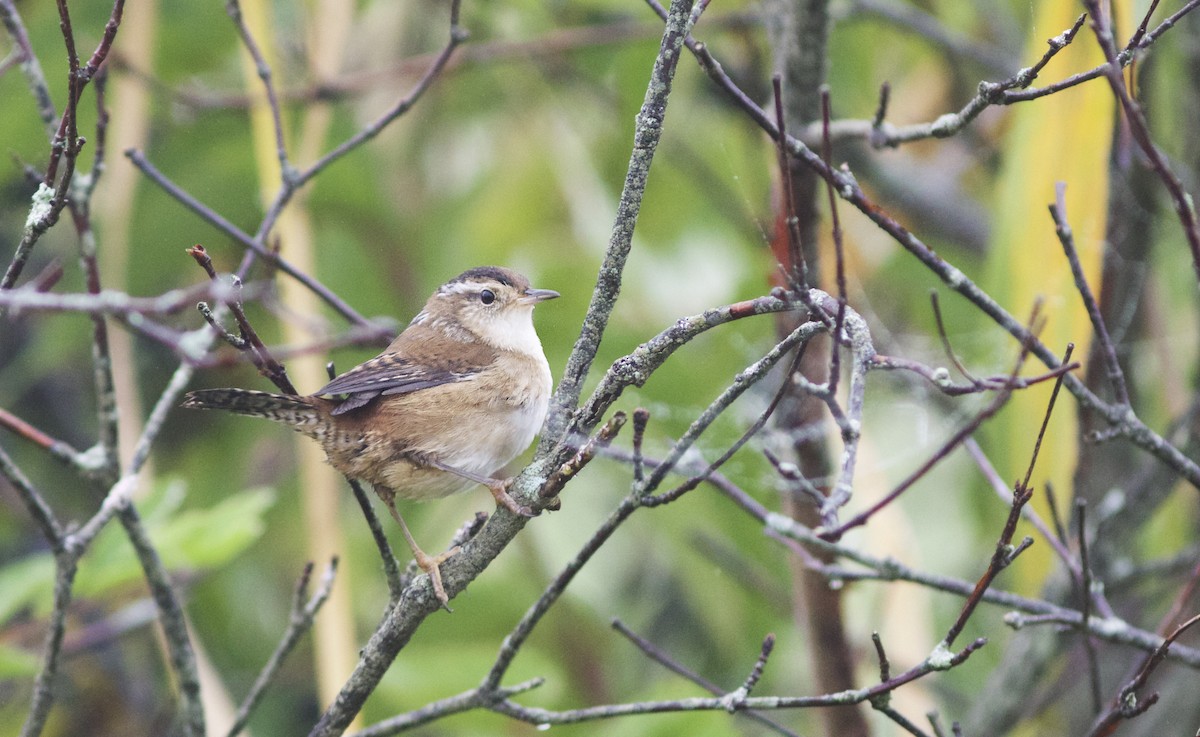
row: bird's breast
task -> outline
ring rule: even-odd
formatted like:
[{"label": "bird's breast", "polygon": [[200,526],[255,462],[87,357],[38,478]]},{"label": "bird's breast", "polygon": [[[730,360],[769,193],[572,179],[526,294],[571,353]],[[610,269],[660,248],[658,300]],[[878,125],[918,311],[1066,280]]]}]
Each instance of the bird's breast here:
[{"label": "bird's breast", "polygon": [[365,408],[360,426],[364,435],[353,443],[340,443],[337,450],[325,444],[331,460],[341,471],[390,488],[403,498],[435,498],[469,488],[472,484],[447,473],[422,467],[419,458],[429,458],[474,474],[491,477],[529,446],[546,418],[552,379],[544,357],[502,353],[490,366],[468,378],[408,394],[382,396]]}]

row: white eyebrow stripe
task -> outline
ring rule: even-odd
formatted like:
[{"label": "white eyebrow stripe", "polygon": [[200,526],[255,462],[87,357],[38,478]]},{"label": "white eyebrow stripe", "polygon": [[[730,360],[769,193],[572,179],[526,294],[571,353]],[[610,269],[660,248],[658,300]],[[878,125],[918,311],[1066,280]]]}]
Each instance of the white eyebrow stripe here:
[{"label": "white eyebrow stripe", "polygon": [[467,293],[478,291],[488,285],[486,283],[474,281],[466,281],[464,282],[454,282],[443,285],[439,291],[444,294],[448,294],[452,293],[456,294]]}]

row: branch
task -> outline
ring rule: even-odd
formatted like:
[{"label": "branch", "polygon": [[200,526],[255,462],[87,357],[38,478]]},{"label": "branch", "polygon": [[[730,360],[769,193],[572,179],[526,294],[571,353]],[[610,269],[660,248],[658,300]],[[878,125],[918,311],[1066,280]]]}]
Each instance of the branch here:
[{"label": "branch", "polygon": [[149,162],[143,154],[135,149],[127,149],[124,154],[146,177],[174,199],[224,234],[248,249],[268,263],[302,284],[349,322],[365,326],[369,321],[333,292],[314,278],[300,270],[258,239],[251,237],[173,182]]},{"label": "branch", "polygon": [[[578,406],[583,384],[594,359],[621,288],[623,270],[632,245],[632,239],[652,162],[662,133],[668,100],[682,45],[695,21],[690,12],[691,0],[672,0],[664,32],[643,103],[636,119],[634,143],[611,235],[579,336],[567,361],[566,368],[551,402],[549,418],[543,431],[538,454],[544,453],[569,435],[568,414]],[[576,426],[586,431],[589,427],[584,424]]]},{"label": "branch", "polygon": [[[1052,370],[1060,366],[1058,358],[1005,309],[960,270],[949,263],[871,200],[849,172],[832,169],[800,140],[786,136],[788,149],[792,155],[832,184],[840,197],[865,215],[949,287],[961,295],[1022,344],[1027,344],[1031,353]],[[1130,412],[1127,407],[1108,403],[1098,397],[1077,377],[1067,374],[1063,384],[1084,409],[1095,412],[1111,425],[1112,434],[1122,437],[1148,452],[1200,490],[1200,466]],[[689,38],[686,45],[715,84],[762,129],[774,140],[781,136],[773,120],[731,80],[705,46]],[[1141,47],[1156,38],[1180,17],[1200,5],[1200,0],[1193,0],[1142,40]]]},{"label": "branch", "polygon": [[[237,341],[229,340],[230,335],[222,330],[228,342],[247,354],[258,371],[284,393],[290,395],[295,395],[299,393],[292,384],[283,365],[273,357],[251,324],[243,308],[241,291],[242,285],[241,279],[234,275],[231,279],[232,295],[224,299],[224,303],[238,324],[240,336]],[[198,244],[186,250],[207,273],[213,283],[219,283],[211,259],[202,245]],[[201,302],[198,306],[205,318],[215,328],[219,328],[207,305]]]},{"label": "branch", "polygon": [[[700,686],[714,695],[720,696],[726,693],[725,690],[674,660],[671,656],[649,641],[638,635],[617,619],[613,619],[611,624],[614,630],[629,640],[648,657],[671,671]],[[748,710],[736,712],[780,734],[789,737],[799,737],[796,733],[758,712]]]},{"label": "branch", "polygon": [[557,711],[523,706],[506,699],[489,707],[494,711],[531,724],[572,724],[632,715],[704,711],[739,711],[747,709],[761,710],[836,707],[862,703],[934,672],[948,670],[960,665],[986,643],[981,638],[956,654],[938,649],[916,666],[889,680],[869,687],[818,696],[774,696],[737,698],[738,691],[719,697],[640,702],[598,706],[566,711]]},{"label": "branch", "polygon": [[[551,469],[562,465],[553,460],[569,453],[566,438],[567,416],[577,403],[581,384],[591,363],[619,287],[620,276],[647,172],[661,129],[671,80],[679,58],[678,49],[691,21],[687,0],[675,0],[648,86],[643,112],[637,120],[627,188],[622,198],[614,234],[581,335],[551,406],[549,419],[533,463],[514,481],[515,496],[532,497]],[[358,664],[334,702],[330,704],[312,731],[309,737],[331,737],[342,734],[393,661],[425,618],[440,608],[429,587],[416,592],[410,587],[395,606],[390,608],[364,648]],[[476,578],[525,525],[526,519],[499,508],[476,537],[464,544],[462,550],[442,566],[443,584],[451,597]]]},{"label": "branch", "polygon": [[19,66],[26,77],[27,84],[34,98],[38,113],[49,139],[55,134],[57,114],[46,78],[15,4],[12,0],[0,0],[0,21],[5,27],[13,41],[15,58],[20,62]]},{"label": "branch", "polygon": [[[459,15],[462,0],[450,0],[450,31],[447,43],[409,94],[399,100],[389,110],[304,170],[294,172],[287,165],[283,170],[283,186],[270,206],[255,235],[255,241],[263,242],[270,233],[276,221],[297,190],[330,165],[375,137],[395,120],[407,112],[423,95],[440,75],[457,48],[468,39],[468,33],[459,25]],[[279,116],[278,103],[272,95],[272,110],[278,125]],[[286,164],[286,155],[280,142],[281,163]]]},{"label": "branch", "polygon": [[1146,658],[1141,668],[1134,678],[1123,687],[1109,710],[1099,718],[1089,733],[1089,737],[1098,737],[1112,733],[1121,720],[1134,718],[1145,712],[1158,701],[1158,693],[1153,693],[1139,701],[1137,692],[1144,687],[1149,677],[1166,658],[1169,650],[1177,638],[1200,621],[1200,615],[1196,615],[1177,627],[1173,631],[1152,654]]},{"label": "branch", "polygon": [[1108,15],[1100,6],[1099,0],[1083,0],[1091,17],[1091,25],[1098,42],[1108,61],[1105,76],[1125,115],[1131,134],[1153,169],[1162,181],[1174,205],[1191,252],[1196,276],[1200,280],[1200,223],[1192,197],[1186,190],[1181,181],[1171,168],[1164,155],[1153,142],[1148,123],[1140,105],[1134,100],[1125,82]]},{"label": "branch", "polygon": [[[785,544],[792,542],[799,543],[794,551],[803,556],[803,546],[809,546],[835,556],[855,562],[863,569],[851,569],[821,564],[810,557],[808,565],[831,580],[841,582],[858,580],[907,581],[932,589],[968,598],[976,589],[976,583],[914,570],[894,558],[880,558],[841,543],[833,543],[823,540],[811,529],[782,514],[772,512],[722,475],[716,473],[708,480],[715,488],[763,525],[768,535]],[[1080,612],[1037,599],[1032,599],[1009,592],[986,588],[980,597],[981,601],[1017,610],[1005,616],[1005,623],[1014,628],[1036,623],[1053,622],[1077,629],[1085,629],[1098,639],[1108,642],[1130,646],[1151,652],[1161,645],[1163,639],[1154,633],[1134,627],[1118,617],[1094,618],[1085,625]],[[1171,650],[1169,656],[1193,668],[1200,669],[1200,650],[1178,646]]]},{"label": "branch", "polygon": [[284,661],[304,634],[310,630],[316,614],[331,593],[338,562],[335,557],[327,567],[317,591],[306,601],[307,589],[313,566],[308,562],[295,588],[289,624],[283,636],[239,707],[235,720],[227,732],[227,737],[236,737],[246,725],[253,710],[258,704],[263,694],[282,666]]}]

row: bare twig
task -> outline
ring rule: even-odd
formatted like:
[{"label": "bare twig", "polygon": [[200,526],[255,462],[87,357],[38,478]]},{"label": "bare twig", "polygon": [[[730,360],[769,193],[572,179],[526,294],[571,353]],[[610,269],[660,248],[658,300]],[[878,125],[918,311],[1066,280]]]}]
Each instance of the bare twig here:
[{"label": "bare twig", "polygon": [[[661,135],[671,87],[683,42],[690,32],[692,21],[690,2],[673,0],[668,19],[643,103],[638,115],[633,147],[609,243],[581,329],[551,403],[549,418],[538,450],[544,452],[567,437],[573,429],[567,426],[567,414],[578,405],[584,382],[594,359],[621,287],[622,273],[632,245],[632,238],[648,176]],[[581,424],[577,429],[587,431],[591,428]]]},{"label": "bare twig", "polygon": [[1101,352],[1104,358],[1109,380],[1112,384],[1117,403],[1121,405],[1129,405],[1129,396],[1124,375],[1118,360],[1116,350],[1100,310],[1099,305],[1086,279],[1074,242],[1074,237],[1066,216],[1065,197],[1065,183],[1060,182],[1056,184],[1056,202],[1050,206],[1051,215],[1055,223],[1057,235],[1062,246],[1071,269],[1076,289],[1083,302],[1099,343]]},{"label": "bare twig", "polygon": [[[16,289],[0,291],[0,307],[16,313],[25,312],[68,312],[92,315],[107,315],[124,316],[133,314],[150,315],[169,315],[193,308],[198,300],[205,299],[222,300],[235,298],[241,287],[218,283],[196,285],[185,289],[171,290],[155,297],[133,297],[122,291],[106,290],[90,293],[47,293],[24,287]],[[254,298],[262,292],[262,288],[251,284],[246,291]]]},{"label": "bare twig", "polygon": [[[286,394],[295,395],[299,393],[289,379],[285,367],[274,358],[251,324],[242,305],[241,280],[235,276],[231,279],[232,295],[224,300],[227,307],[239,326],[240,338],[234,347],[241,346],[260,373]],[[218,283],[211,260],[203,246],[197,244],[186,250],[208,274],[213,282]],[[215,319],[209,314],[205,314],[206,320],[216,327]]]},{"label": "bare twig", "polygon": [[[593,459],[597,452],[601,452],[610,445],[626,422],[626,413],[618,411],[605,424],[597,434],[587,440],[570,460],[563,464],[548,478],[539,491],[539,495],[542,500],[551,500],[558,495],[565,485],[573,478]],[[644,431],[644,420],[642,426]]]},{"label": "bare twig", "polygon": [[40,61],[34,51],[26,29],[13,0],[0,0],[0,19],[11,37],[14,47],[14,58],[18,60],[36,104],[39,116],[49,138],[53,136],[57,127],[56,120],[58,116]]},{"label": "bare twig", "polygon": [[41,493],[0,446],[0,472],[12,485],[17,492],[30,515],[41,530],[43,536],[55,552],[63,548],[64,529]]},{"label": "bare twig", "polygon": [[347,477],[347,481],[362,512],[380,555],[388,586],[391,600],[393,604],[400,599],[405,587],[405,582],[402,577],[400,564],[392,549],[378,517],[374,512],[370,498],[357,480]]},{"label": "bare twig", "polygon": [[[34,246],[45,232],[56,224],[63,208],[68,205],[68,193],[75,183],[75,165],[85,141],[77,132],[78,105],[84,89],[93,78],[110,51],[123,14],[124,0],[115,0],[100,43],[86,64],[81,68],[66,0],[57,0],[60,27],[67,53],[68,69],[67,77],[68,99],[51,140],[49,162],[25,224],[25,230],[9,265],[0,281],[0,290],[11,289],[20,277]],[[0,15],[19,47],[23,44],[29,59],[35,58],[13,4],[6,3]],[[29,77],[35,88],[35,95],[41,101],[44,84],[35,80],[41,69],[34,67],[33,76]],[[47,107],[47,100],[39,103],[44,118]]]},{"label": "bare twig", "polygon": [[251,714],[286,659],[304,634],[308,632],[318,611],[331,594],[338,563],[336,557],[327,566],[317,590],[309,597],[307,591],[313,567],[312,562],[306,565],[295,587],[288,626],[276,647],[238,708],[234,722],[226,733],[228,737],[236,737],[248,722]]},{"label": "bare twig", "polygon": [[1098,718],[1088,736],[1096,737],[1111,734],[1122,720],[1131,719],[1145,712],[1158,701],[1158,693],[1153,693],[1140,699],[1137,694],[1146,684],[1150,676],[1165,659],[1171,647],[1177,638],[1200,621],[1200,615],[1196,615],[1174,629],[1171,633],[1152,654],[1146,657],[1141,668],[1135,677],[1122,688],[1109,710]]},{"label": "bare twig", "polygon": [[1165,156],[1153,142],[1149,126],[1141,107],[1132,97],[1122,74],[1119,53],[1115,45],[1109,15],[1101,7],[1099,0],[1083,0],[1090,16],[1092,29],[1108,62],[1105,75],[1123,111],[1133,137],[1154,170],[1163,183],[1173,203],[1191,252],[1195,273],[1200,280],[1200,222],[1191,196],[1170,166]]},{"label": "bare twig", "polygon": [[801,236],[799,228],[799,219],[795,211],[795,199],[793,173],[791,167],[791,158],[786,148],[786,125],[784,111],[784,104],[781,87],[782,79],[780,74],[776,73],[772,78],[775,121],[779,130],[785,132],[777,141],[777,155],[785,214],[784,222],[788,249],[788,263],[782,267],[789,286],[805,300],[811,284],[806,255],[801,245]]},{"label": "bare twig", "polygon": [[[748,697],[737,702],[737,709],[791,709],[842,706],[861,703],[937,671],[948,670],[961,664],[986,643],[981,639],[975,641],[958,653],[934,653],[919,664],[886,682],[865,688],[818,696],[780,696]],[[728,697],[711,697],[606,705],[567,711],[556,711],[522,706],[509,700],[502,701],[490,707],[495,711],[532,724],[571,724],[631,715],[658,713],[729,710]]]},{"label": "bare twig", "polygon": [[[837,205],[837,197],[832,188],[832,184],[827,179],[826,186],[830,215],[832,236],[835,252],[835,264],[837,299],[837,308],[834,331],[835,339],[831,345],[828,393],[835,396],[840,378],[840,358],[841,352],[839,343],[845,320],[847,304],[847,291],[843,235]],[[831,114],[830,92],[827,85],[823,85],[820,90],[822,118],[822,154],[826,164],[830,169],[834,168],[831,139],[829,130]]]},{"label": "bare twig", "polygon": [[634,410],[633,418],[632,461],[633,467],[633,479],[635,484],[642,484],[644,480],[643,447],[645,432],[650,416],[649,411],[644,408],[640,407]]},{"label": "bare twig", "polygon": [[1083,632],[1083,643],[1088,663],[1089,677],[1094,712],[1098,714],[1102,707],[1100,672],[1095,645],[1085,625],[1091,618],[1093,582],[1093,576],[1088,555],[1086,519],[1086,499],[1077,499],[1076,504],[1078,527],[1078,538],[1080,553],[1080,566],[1082,574],[1080,581],[1082,617],[1085,624]]},{"label": "bare twig", "polygon": [[[455,51],[468,37],[467,31],[459,24],[461,0],[451,0],[449,10],[450,31],[447,43],[430,65],[426,72],[410,92],[399,100],[387,111],[305,169],[289,173],[289,169],[285,168],[283,187],[269,207],[255,235],[255,240],[262,242],[269,235],[283,210],[299,188],[306,184],[326,168],[375,137],[397,119],[409,111],[438,78]],[[278,111],[277,100],[273,108]]]},{"label": "bare twig", "polygon": [[763,427],[771,412],[778,405],[779,395],[753,425],[733,446],[703,472],[675,489],[656,497],[649,496],[662,482],[666,475],[693,446],[696,441],[721,414],[739,397],[747,390],[765,377],[770,370],[792,350],[821,331],[823,326],[817,323],[803,323],[759,360],[737,375],[732,383],[691,424],[686,432],[673,445],[666,458],[653,471],[639,487],[638,492],[645,496],[642,502],[650,506],[655,506],[673,501],[699,484],[733,455],[755,433]]},{"label": "bare twig", "polygon": [[[713,695],[721,696],[727,693],[724,689],[684,666],[656,645],[634,632],[618,619],[613,619],[612,624],[613,629],[629,640],[648,657],[666,668],[670,671],[703,688]],[[755,711],[742,711],[737,712],[779,734],[792,737],[798,737],[795,733],[777,722]]]},{"label": "bare twig", "polygon": [[361,325],[369,323],[368,319],[362,316],[340,297],[308,274],[304,273],[258,239],[251,237],[173,182],[149,162],[140,151],[129,149],[124,154],[145,176],[188,209],[229,237],[248,249],[268,263],[302,284],[349,322]]},{"label": "bare twig", "polygon": [[[978,93],[956,112],[943,114],[932,122],[899,126],[867,120],[852,120],[832,121],[829,126],[829,135],[833,140],[858,139],[868,140],[875,148],[896,147],[905,143],[935,138],[947,138],[958,134],[978,117],[984,110],[994,105],[1007,105],[1027,98],[1017,96],[1019,92],[1027,89],[1035,81],[1042,70],[1060,51],[1072,43],[1082,26],[1086,16],[1080,15],[1072,27],[1047,41],[1048,49],[1034,65],[1022,69],[1006,79],[996,82],[982,81],[978,87]],[[810,146],[818,144],[822,136],[822,125],[817,123],[802,131],[798,137]]]},{"label": "bare twig", "polygon": [[[1082,588],[1083,571],[1079,562],[1067,547],[1065,527],[1060,517],[1054,491],[1048,483],[1044,497],[1051,512],[1054,527],[1053,531],[1029,504],[1022,507],[1022,515],[1039,533],[1049,544],[1066,567],[1072,578]],[[1007,487],[974,438],[969,438],[962,444],[996,493],[1005,504],[1011,505],[1013,501],[1013,491]],[[1115,613],[1102,591],[1092,592],[1092,598],[1097,609],[1104,618],[1116,617]]]},{"label": "bare twig", "polygon": [[[1030,352],[1052,370],[1060,365],[1058,357],[995,300],[962,272],[944,259],[870,199],[851,175],[831,169],[801,141],[787,136],[789,152],[823,178],[833,181],[835,191],[889,235],[950,288],[964,297],[978,309],[1020,342],[1030,346]],[[1145,450],[1185,478],[1193,486],[1200,490],[1200,466],[1177,447],[1152,430],[1124,406],[1111,404],[1100,399],[1078,378],[1067,374],[1063,385],[1077,400],[1083,408],[1094,412],[1111,425],[1113,434],[1126,439]],[[705,46],[689,38],[686,45],[715,84],[762,129],[775,140],[780,138],[778,128],[769,116],[743,91],[730,78]],[[1200,0],[1192,0],[1184,8],[1147,35],[1143,46],[1188,12],[1200,5]]]},{"label": "bare twig", "polygon": [[271,113],[276,146],[276,154],[285,185],[291,182],[295,174],[287,153],[283,129],[282,112],[273,81],[271,69],[245,21],[238,0],[226,0],[226,11],[236,28],[243,45],[254,63],[256,72],[262,82]]},{"label": "bare twig", "polygon": [[[978,581],[972,594],[966,601],[958,618],[945,637],[946,646],[952,645],[988,588],[999,573],[1011,563],[1015,557],[1032,543],[1032,538],[1026,537],[1019,545],[1013,546],[1012,541],[1022,509],[1032,498],[1033,490],[1029,485],[1051,415],[1063,382],[1061,375],[1051,394],[1041,427],[1037,436],[1024,479],[1015,488],[1010,513],[996,546],[988,569]],[[1061,363],[1069,363],[1074,346],[1069,344]],[[1083,627],[1087,627],[1086,616]]]}]

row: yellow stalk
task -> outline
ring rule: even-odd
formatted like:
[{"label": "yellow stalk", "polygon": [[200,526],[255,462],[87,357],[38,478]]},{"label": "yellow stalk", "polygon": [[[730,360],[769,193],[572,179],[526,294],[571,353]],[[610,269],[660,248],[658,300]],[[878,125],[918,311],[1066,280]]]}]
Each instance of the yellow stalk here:
[{"label": "yellow stalk", "polygon": [[[1065,181],[1067,213],[1085,274],[1095,293],[1099,293],[1109,187],[1108,166],[1116,103],[1102,78],[1053,96],[1017,106],[1012,112],[999,179],[994,231],[987,285],[1012,313],[1024,317],[1038,298],[1044,299],[1042,313],[1047,323],[1041,337],[1046,344],[1061,354],[1069,341],[1075,343],[1075,360],[1087,358],[1093,332],[1046,207],[1055,200],[1055,183]],[[1049,513],[1045,490],[1051,485],[1061,508],[1069,502],[1077,455],[1078,421],[1075,404],[1069,401],[1057,403],[1033,478],[1035,508],[1044,516]],[[994,463],[1010,482],[1023,476],[1052,388],[1048,385],[1017,393],[991,431],[1004,442],[993,443]],[[1077,0],[1056,0],[1039,3],[1024,57],[1036,60],[1046,49],[1046,39],[1070,27],[1081,11]],[[1071,45],[1058,54],[1041,75],[1045,79],[1057,79],[1101,64],[1104,58],[1086,25]],[[1023,580],[1031,584],[1041,580],[1049,568],[1049,549],[1039,545],[1024,555]],[[1030,361],[1024,373],[1033,374],[1044,368]]]},{"label": "yellow stalk", "polygon": [[[338,506],[344,490],[344,482],[325,462],[318,445],[296,435],[297,475],[302,494],[309,557],[323,567],[335,556],[345,563],[347,554]],[[351,566],[342,565],[339,570],[339,582],[314,625],[314,653],[318,692],[322,704],[331,703],[356,663],[358,648],[347,577]],[[260,177],[260,191],[264,205],[273,198],[280,179],[274,124],[266,95],[249,53],[242,53],[247,90],[253,102],[250,109],[255,158]],[[295,197],[278,221],[275,231],[284,255],[301,271],[315,274],[316,266],[312,230],[306,207],[306,198],[301,194]],[[242,9],[247,26],[273,72],[278,90],[280,66],[276,62],[268,0],[243,0]],[[287,368],[294,384],[302,391],[311,391],[326,383],[324,364],[318,355],[293,358]],[[289,308],[303,315],[319,314],[321,306],[316,296],[286,277],[280,284],[281,297]],[[299,344],[309,337],[302,325],[284,323],[284,341]],[[332,2],[318,4],[322,13],[353,11],[353,5]],[[344,48],[344,30],[339,38],[328,38],[323,34],[337,27],[322,27],[321,42],[337,49]]]}]

